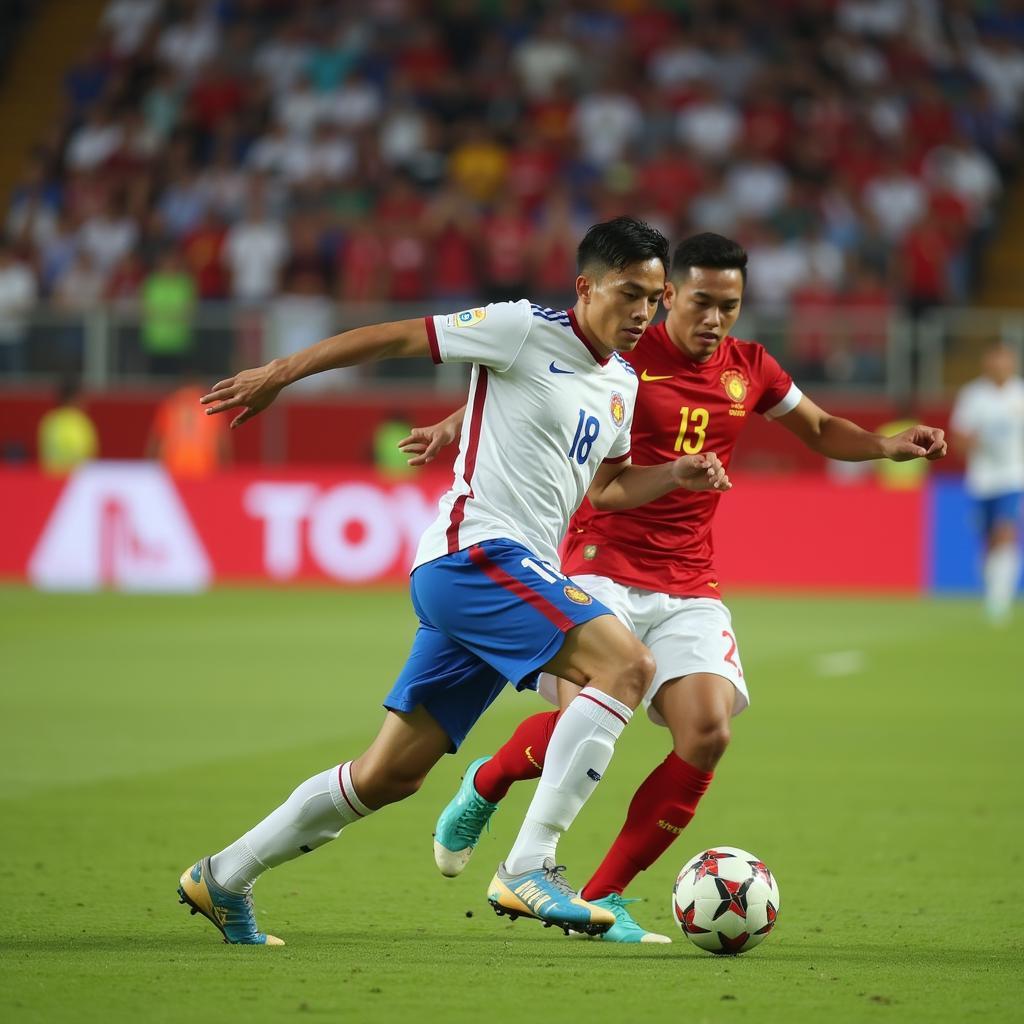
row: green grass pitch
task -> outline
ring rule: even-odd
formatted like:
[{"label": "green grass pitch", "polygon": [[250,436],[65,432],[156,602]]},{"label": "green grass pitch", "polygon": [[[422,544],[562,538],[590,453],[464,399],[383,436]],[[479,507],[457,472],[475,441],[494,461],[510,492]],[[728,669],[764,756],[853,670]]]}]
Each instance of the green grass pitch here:
[{"label": "green grass pitch", "polygon": [[[763,857],[781,881],[779,926],[761,947],[737,959],[711,958],[678,936],[672,946],[626,947],[567,939],[532,922],[498,920],[485,903],[485,884],[513,838],[533,785],[514,788],[461,879],[443,880],[431,861],[431,827],[470,759],[493,749],[522,716],[542,707],[536,696],[506,692],[455,758],[445,758],[417,797],[349,830],[328,848],[267,874],[256,889],[260,924],[288,941],[282,950],[225,947],[212,926],[176,903],[177,875],[194,860],[235,838],[309,775],[360,752],[383,716],[378,703],[407,652],[413,621],[404,592],[219,591],[200,598],[41,595],[17,588],[0,590],[1,772],[0,781],[0,1019],[7,1021],[263,1021],[312,1018],[351,1021],[477,1022],[481,1020],[796,1021],[1006,1021],[1022,1019],[1024,626],[990,632],[974,602],[741,596],[731,601],[753,699],[697,818],[666,856],[632,886],[640,921],[672,934],[668,895],[677,868],[709,844],[736,844]],[[667,734],[637,716],[597,792],[559,849],[572,880],[581,885],[619,826],[634,787],[667,751]]]}]

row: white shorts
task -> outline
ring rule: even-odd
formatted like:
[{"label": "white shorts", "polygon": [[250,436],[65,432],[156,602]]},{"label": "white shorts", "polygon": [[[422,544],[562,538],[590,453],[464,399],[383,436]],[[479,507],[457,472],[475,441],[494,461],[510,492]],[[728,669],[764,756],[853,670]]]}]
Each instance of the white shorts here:
[{"label": "white shorts", "polygon": [[[750,702],[729,610],[721,601],[708,598],[682,598],[623,585],[605,577],[593,575],[577,575],[572,578],[593,597],[607,606],[651,651],[657,666],[653,680],[642,702],[652,722],[661,725],[666,724],[650,703],[665,682],[696,673],[716,674],[728,679],[737,691],[733,714],[739,714]],[[539,691],[550,703],[559,704],[556,677],[544,672],[540,677]]]}]

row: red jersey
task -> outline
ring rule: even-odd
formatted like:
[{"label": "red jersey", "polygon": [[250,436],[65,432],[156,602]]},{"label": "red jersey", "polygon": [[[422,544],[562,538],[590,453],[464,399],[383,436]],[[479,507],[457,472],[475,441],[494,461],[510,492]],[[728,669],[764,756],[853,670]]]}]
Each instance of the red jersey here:
[{"label": "red jersey", "polygon": [[[654,465],[703,451],[714,451],[727,468],[737,438],[751,414],[781,415],[793,409],[801,396],[792,379],[762,345],[727,336],[707,363],[695,362],[680,351],[670,339],[663,323],[648,329],[633,352],[623,354],[640,379],[631,432],[631,459],[635,465]],[[649,504],[624,512],[598,512],[585,500],[570,524],[563,547],[562,570],[569,575],[595,574],[610,578],[621,584],[681,597],[720,597],[713,562],[712,522],[721,492],[694,492],[678,489]]]}]

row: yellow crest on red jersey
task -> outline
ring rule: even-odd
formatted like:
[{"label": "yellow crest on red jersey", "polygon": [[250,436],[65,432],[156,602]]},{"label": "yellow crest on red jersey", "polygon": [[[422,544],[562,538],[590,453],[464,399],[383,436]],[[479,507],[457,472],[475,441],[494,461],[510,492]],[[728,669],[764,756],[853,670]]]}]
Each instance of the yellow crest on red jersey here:
[{"label": "yellow crest on red jersey", "polygon": [[736,404],[742,404],[746,397],[748,388],[748,381],[738,370],[726,370],[721,376],[720,381],[729,399]]}]

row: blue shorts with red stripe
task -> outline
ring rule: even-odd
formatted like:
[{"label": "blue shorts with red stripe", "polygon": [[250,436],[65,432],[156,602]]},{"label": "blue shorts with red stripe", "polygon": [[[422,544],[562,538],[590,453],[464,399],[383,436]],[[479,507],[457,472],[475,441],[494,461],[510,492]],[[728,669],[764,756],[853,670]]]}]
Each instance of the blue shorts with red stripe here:
[{"label": "blue shorts with red stripe", "polygon": [[560,650],[567,630],[611,611],[520,544],[505,539],[489,540],[417,567],[411,577],[411,598],[420,622],[407,662],[383,704],[392,711],[410,711],[421,705],[443,726],[456,751],[469,731],[509,680],[519,689],[536,689],[539,670]]}]

